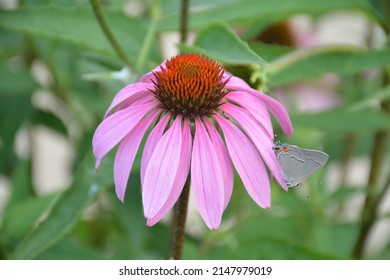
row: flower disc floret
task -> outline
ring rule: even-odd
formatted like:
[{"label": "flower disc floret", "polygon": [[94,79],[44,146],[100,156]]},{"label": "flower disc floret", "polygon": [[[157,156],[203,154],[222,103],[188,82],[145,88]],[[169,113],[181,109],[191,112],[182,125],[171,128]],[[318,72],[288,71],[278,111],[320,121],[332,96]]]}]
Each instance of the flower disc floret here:
[{"label": "flower disc floret", "polygon": [[160,67],[160,71],[153,71],[155,79],[152,81],[155,87],[151,90],[155,96],[160,102],[160,106],[174,115],[180,115],[193,119],[197,117],[207,116],[211,115],[216,108],[221,105],[221,101],[227,92],[224,88],[227,81],[223,82],[224,71],[218,63],[198,54],[185,54],[176,56],[167,61],[165,65]]}]

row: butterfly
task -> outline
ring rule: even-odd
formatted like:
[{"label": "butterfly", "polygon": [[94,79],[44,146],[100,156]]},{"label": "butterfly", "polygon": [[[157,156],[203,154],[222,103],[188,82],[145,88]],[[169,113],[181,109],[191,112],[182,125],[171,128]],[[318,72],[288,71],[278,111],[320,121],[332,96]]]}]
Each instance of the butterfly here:
[{"label": "butterfly", "polygon": [[273,147],[274,152],[281,167],[285,181],[289,187],[293,187],[298,186],[311,175],[324,165],[329,160],[329,155],[321,151],[305,149],[293,145],[283,144],[276,142]]}]

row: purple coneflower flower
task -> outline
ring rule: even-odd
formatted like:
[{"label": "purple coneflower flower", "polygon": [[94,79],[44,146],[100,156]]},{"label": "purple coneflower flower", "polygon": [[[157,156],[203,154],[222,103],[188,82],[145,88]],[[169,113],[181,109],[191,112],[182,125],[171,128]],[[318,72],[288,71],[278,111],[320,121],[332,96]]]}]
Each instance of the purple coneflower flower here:
[{"label": "purple coneflower flower", "polygon": [[142,153],[141,170],[142,199],[147,225],[152,226],[164,217],[175,204],[189,175],[197,207],[204,221],[210,229],[218,229],[222,215],[231,197],[233,185],[233,164],[241,178],[247,191],[254,201],[262,208],[269,208],[271,204],[270,177],[274,178],[287,191],[287,187],[273,149],[273,130],[269,112],[273,114],[287,135],[292,135],[292,126],[288,115],[283,106],[272,98],[251,88],[242,80],[227,73],[214,61],[198,54],[182,54],[165,61],[151,72],[142,77],[139,82],[126,86],[114,98],[103,120],[96,130],[93,139],[93,152],[96,159],[96,170],[105,155],[119,143],[114,164],[114,178],[117,196],[123,203],[128,179],[133,162],[140,144],[149,127],[154,126],[147,139]]}]

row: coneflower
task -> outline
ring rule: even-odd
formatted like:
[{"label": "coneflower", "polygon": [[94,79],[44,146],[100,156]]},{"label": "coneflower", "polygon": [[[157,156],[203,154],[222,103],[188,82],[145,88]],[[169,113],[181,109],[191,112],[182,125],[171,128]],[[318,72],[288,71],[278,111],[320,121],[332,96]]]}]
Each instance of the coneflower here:
[{"label": "coneflower", "polygon": [[275,178],[279,185],[288,190],[273,149],[273,129],[269,111],[273,114],[288,137],[292,134],[292,127],[288,114],[281,104],[267,95],[253,89],[241,79],[230,75],[215,61],[197,54],[180,54],[164,62],[152,71],[141,78],[139,82],[126,86],[114,98],[103,120],[96,130],[93,139],[93,152],[96,159],[96,170],[105,155],[119,143],[114,164],[114,178],[117,196],[123,203],[127,184],[132,165],[140,144],[149,128],[153,125],[153,129],[148,136],[142,153],[141,170],[142,199],[147,225],[152,226],[164,217],[178,200],[188,176],[191,178],[191,186],[198,210],[209,229],[217,229],[221,222],[222,215],[230,199],[232,193],[234,177],[233,164],[251,198],[262,208],[270,208],[271,202],[270,177]]}]

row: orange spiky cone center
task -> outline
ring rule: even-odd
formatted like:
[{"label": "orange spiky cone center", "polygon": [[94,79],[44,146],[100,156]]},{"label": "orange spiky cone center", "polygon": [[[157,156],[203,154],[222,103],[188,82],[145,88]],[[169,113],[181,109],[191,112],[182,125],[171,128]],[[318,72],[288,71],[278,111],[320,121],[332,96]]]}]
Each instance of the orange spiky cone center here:
[{"label": "orange spiky cone center", "polygon": [[153,81],[155,88],[151,90],[160,102],[162,108],[170,112],[175,115],[182,115],[186,117],[192,118],[210,115],[221,105],[221,100],[227,92],[224,88],[225,84],[222,79],[224,71],[217,62],[197,54],[182,54],[174,57],[167,61],[165,65],[160,67],[161,71],[154,71],[155,80]]}]

